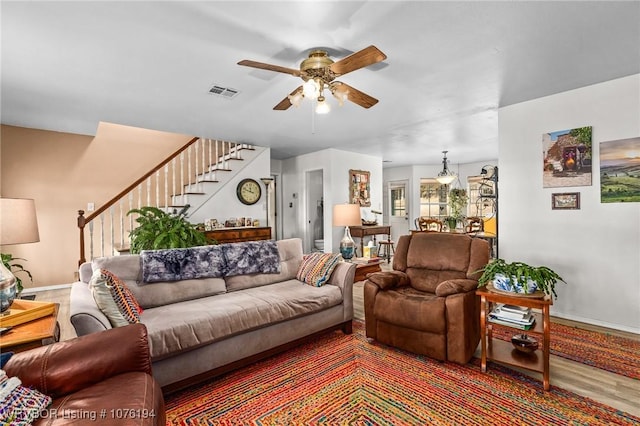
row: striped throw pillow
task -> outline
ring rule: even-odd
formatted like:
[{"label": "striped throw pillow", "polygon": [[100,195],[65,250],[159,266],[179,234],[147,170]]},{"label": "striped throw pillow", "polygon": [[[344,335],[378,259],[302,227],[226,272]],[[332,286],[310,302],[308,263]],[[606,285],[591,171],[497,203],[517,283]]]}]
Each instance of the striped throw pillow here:
[{"label": "striped throw pillow", "polygon": [[117,327],[140,322],[140,315],[143,311],[136,298],[124,282],[115,275],[109,271],[104,269],[98,269],[94,273],[90,281],[89,285],[95,301],[98,306],[108,319],[113,327]]},{"label": "striped throw pillow", "polygon": [[320,287],[328,281],[333,271],[341,258],[341,254],[325,253],[313,253],[306,256],[303,260],[297,272],[296,278],[301,281],[309,285]]}]

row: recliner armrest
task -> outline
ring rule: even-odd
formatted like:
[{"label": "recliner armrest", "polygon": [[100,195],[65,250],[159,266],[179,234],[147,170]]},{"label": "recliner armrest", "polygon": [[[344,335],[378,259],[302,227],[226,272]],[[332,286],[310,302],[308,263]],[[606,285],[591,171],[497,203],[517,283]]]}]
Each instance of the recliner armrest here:
[{"label": "recliner armrest", "polygon": [[468,292],[476,289],[478,282],[474,280],[466,279],[452,279],[445,281],[441,282],[436,288],[435,292],[436,296],[440,297],[444,297],[455,294]]},{"label": "recliner armrest", "polygon": [[128,372],[145,372],[151,376],[151,363],[146,325],[140,324],[133,324],[83,336],[15,354],[10,358],[4,369],[9,376],[18,376],[25,387],[33,387],[54,398],[70,394],[111,377]]},{"label": "recliner armrest", "polygon": [[404,286],[409,284],[409,279],[406,273],[399,271],[390,271],[378,272],[372,273],[367,276],[367,281],[368,281],[374,284],[382,290],[386,290],[390,288],[395,287]]}]

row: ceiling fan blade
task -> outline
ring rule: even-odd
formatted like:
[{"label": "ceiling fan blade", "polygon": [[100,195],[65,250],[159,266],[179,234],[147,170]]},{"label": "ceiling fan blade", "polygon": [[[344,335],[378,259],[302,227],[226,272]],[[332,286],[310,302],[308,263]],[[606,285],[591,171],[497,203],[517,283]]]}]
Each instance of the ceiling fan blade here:
[{"label": "ceiling fan blade", "polygon": [[378,103],[378,100],[365,93],[358,90],[344,83],[340,82],[336,82],[335,91],[339,93],[346,91],[348,100],[361,106],[368,109]]},{"label": "ceiling fan blade", "polygon": [[343,75],[353,71],[385,60],[387,56],[375,46],[372,45],[355,53],[334,63],[330,67],[331,71],[338,75]]},{"label": "ceiling fan blade", "polygon": [[302,76],[300,70],[293,69],[279,66],[270,64],[263,63],[249,60],[243,60],[237,63],[241,65],[260,69],[277,72],[294,75],[298,77]]},{"label": "ceiling fan blade", "polygon": [[300,86],[290,93],[290,95],[286,97],[272,109],[277,110],[285,110],[292,106],[292,104],[289,98],[289,96],[292,96],[297,92],[302,90],[302,86]]}]

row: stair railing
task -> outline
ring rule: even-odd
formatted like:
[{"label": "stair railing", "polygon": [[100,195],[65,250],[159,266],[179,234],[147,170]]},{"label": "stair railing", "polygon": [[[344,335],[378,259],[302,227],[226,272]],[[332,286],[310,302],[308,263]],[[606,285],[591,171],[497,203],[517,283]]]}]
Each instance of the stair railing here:
[{"label": "stair railing", "polygon": [[[95,257],[97,252],[99,256],[114,255],[129,248],[129,233],[136,225],[135,214],[127,215],[128,211],[145,206],[154,206],[169,212],[176,211],[189,204],[189,195],[202,193],[205,182],[217,182],[217,173],[221,171],[230,171],[229,164],[230,160],[242,160],[241,152],[245,149],[253,149],[251,145],[245,144],[194,137],[103,205],[85,217],[85,210],[78,210],[77,225],[79,229],[79,265],[86,262],[85,251],[88,244],[90,260]],[[88,242],[84,231],[88,227]]]}]

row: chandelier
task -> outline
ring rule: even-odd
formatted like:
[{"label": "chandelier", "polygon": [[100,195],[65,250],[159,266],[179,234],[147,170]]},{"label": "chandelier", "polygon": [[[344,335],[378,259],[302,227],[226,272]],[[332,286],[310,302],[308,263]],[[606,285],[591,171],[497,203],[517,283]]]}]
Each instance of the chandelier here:
[{"label": "chandelier", "polygon": [[435,179],[439,183],[443,185],[447,185],[453,182],[457,177],[455,173],[449,170],[448,165],[448,161],[446,155],[448,151],[444,150],[446,151],[442,151],[444,155],[443,162],[442,160],[443,166],[443,170],[439,173]]}]

